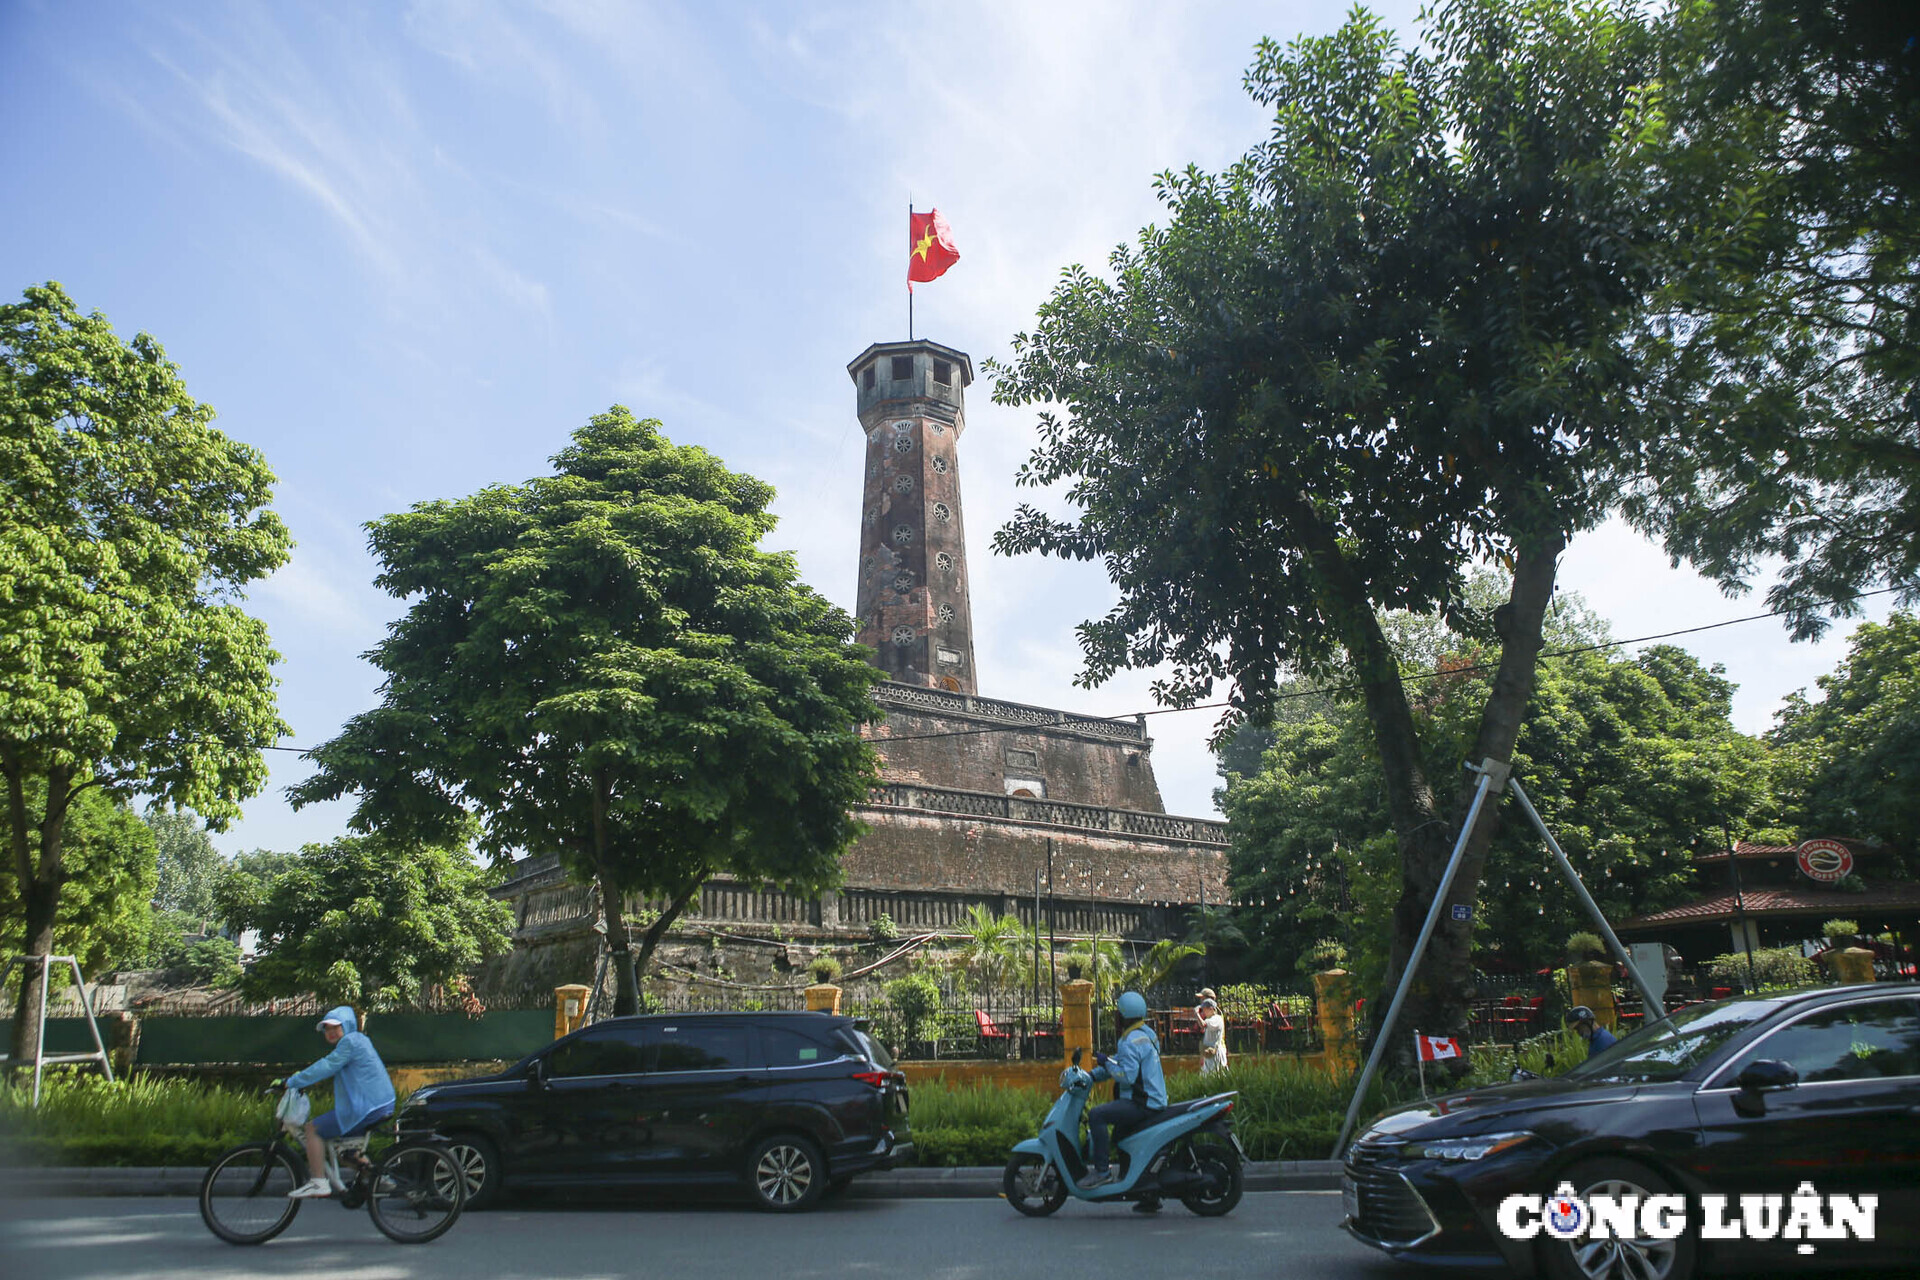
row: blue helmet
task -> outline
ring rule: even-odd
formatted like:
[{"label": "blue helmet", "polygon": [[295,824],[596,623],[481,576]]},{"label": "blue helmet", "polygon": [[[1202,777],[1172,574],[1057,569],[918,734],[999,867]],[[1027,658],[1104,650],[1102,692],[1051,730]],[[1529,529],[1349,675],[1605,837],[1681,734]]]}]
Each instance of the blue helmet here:
[{"label": "blue helmet", "polygon": [[1128,1023],[1146,1019],[1148,1012],[1148,1007],[1144,996],[1134,990],[1121,993],[1117,1003],[1117,1010],[1121,1018]]}]

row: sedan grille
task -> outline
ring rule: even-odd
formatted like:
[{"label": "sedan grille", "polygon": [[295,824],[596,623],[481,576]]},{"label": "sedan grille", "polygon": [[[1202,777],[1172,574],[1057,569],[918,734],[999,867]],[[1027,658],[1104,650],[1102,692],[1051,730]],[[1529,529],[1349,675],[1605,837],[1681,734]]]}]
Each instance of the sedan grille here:
[{"label": "sedan grille", "polygon": [[1411,1247],[1424,1242],[1439,1231],[1438,1224],[1421,1197],[1401,1174],[1379,1167],[1358,1164],[1346,1166],[1346,1174],[1354,1186],[1353,1227],[1360,1233],[1379,1242],[1397,1247]]}]

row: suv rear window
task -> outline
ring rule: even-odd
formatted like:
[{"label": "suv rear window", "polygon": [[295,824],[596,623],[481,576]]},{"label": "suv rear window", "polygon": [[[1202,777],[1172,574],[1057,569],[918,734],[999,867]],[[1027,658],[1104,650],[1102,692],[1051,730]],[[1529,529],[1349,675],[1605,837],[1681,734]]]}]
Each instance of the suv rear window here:
[{"label": "suv rear window", "polygon": [[747,1028],[743,1025],[688,1022],[651,1026],[647,1032],[657,1048],[654,1070],[662,1072],[745,1068],[749,1062]]},{"label": "suv rear window", "polygon": [[844,1028],[838,1033],[845,1044],[853,1051],[879,1067],[889,1070],[894,1064],[894,1060],[888,1051],[876,1040],[863,1031],[853,1028]]},{"label": "suv rear window", "polygon": [[828,1047],[812,1037],[790,1028],[763,1025],[759,1029],[760,1044],[765,1067],[787,1067],[813,1065],[839,1058],[846,1050],[836,1047]]}]

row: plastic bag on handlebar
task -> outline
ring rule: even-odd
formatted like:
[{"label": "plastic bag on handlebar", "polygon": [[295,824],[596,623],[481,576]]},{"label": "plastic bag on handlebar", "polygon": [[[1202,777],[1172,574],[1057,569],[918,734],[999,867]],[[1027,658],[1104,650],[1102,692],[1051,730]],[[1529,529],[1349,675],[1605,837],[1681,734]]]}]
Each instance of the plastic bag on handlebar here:
[{"label": "plastic bag on handlebar", "polygon": [[310,1115],[310,1103],[302,1091],[295,1089],[287,1089],[282,1095],[275,1110],[276,1119],[289,1130],[298,1131],[307,1123]]}]

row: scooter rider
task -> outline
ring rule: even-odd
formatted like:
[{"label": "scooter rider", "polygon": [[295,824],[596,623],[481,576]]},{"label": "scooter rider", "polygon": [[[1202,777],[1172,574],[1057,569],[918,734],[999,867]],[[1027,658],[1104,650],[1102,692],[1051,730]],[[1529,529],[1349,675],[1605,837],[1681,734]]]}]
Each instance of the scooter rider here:
[{"label": "scooter rider", "polygon": [[1146,1024],[1148,1009],[1144,996],[1131,990],[1120,995],[1116,1008],[1120,1030],[1115,1055],[1096,1054],[1096,1069],[1090,1073],[1095,1081],[1111,1078],[1120,1084],[1123,1096],[1094,1108],[1088,1115],[1091,1144],[1091,1172],[1080,1186],[1089,1189],[1115,1180],[1109,1166],[1109,1126],[1123,1123],[1139,1127],[1168,1105],[1157,1036]]}]

